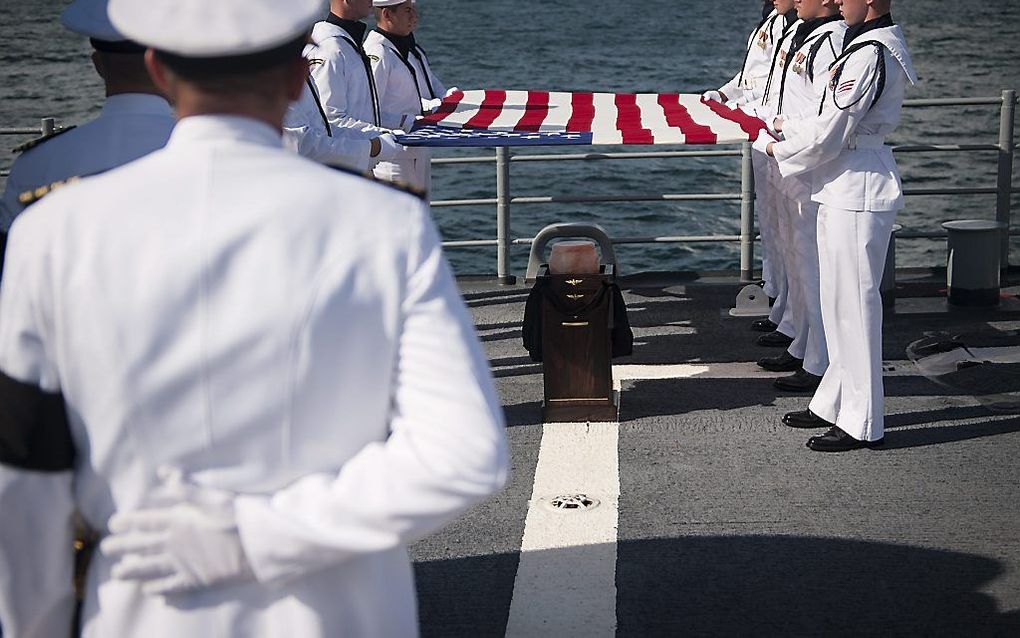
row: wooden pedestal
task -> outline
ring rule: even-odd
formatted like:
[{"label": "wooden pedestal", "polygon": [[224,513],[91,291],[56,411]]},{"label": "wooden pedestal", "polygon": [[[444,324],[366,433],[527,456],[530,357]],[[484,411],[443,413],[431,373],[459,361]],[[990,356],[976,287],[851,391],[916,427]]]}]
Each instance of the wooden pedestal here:
[{"label": "wooden pedestal", "polygon": [[539,276],[550,289],[543,306],[542,341],[544,385],[543,422],[617,421],[618,409],[614,401],[612,377],[610,333],[613,297],[606,284],[613,280],[612,266],[603,266],[601,274],[583,275],[550,275],[544,267]]}]

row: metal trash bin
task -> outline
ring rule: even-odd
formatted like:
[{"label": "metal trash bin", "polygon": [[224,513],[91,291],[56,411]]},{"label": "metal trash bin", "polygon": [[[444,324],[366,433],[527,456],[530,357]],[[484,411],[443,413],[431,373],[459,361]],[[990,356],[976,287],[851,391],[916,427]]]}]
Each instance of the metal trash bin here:
[{"label": "metal trash bin", "polygon": [[549,274],[547,266],[541,267],[535,286],[546,286],[540,319],[544,386],[543,422],[617,421],[618,409],[614,396],[612,376],[612,332],[614,311],[614,270],[612,265],[601,265],[599,274]]},{"label": "metal trash bin", "polygon": [[1000,222],[980,220],[958,220],[941,224],[948,232],[947,276],[948,300],[950,304],[961,306],[996,306],[1000,300],[1000,259],[1001,235],[1006,225]]}]

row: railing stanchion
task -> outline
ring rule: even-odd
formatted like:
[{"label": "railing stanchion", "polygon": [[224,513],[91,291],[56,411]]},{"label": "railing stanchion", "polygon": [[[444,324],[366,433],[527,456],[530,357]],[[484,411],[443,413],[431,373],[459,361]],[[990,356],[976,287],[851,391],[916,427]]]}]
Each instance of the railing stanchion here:
[{"label": "railing stanchion", "polygon": [[1003,90],[1002,95],[1002,103],[1000,120],[999,139],[996,221],[1006,224],[1006,232],[1003,233],[1001,247],[1001,266],[1004,273],[1009,267],[1009,230],[1011,226],[1011,217],[1012,177],[1014,154],[1014,119],[1017,95],[1015,90]]},{"label": "railing stanchion", "polygon": [[42,136],[47,136],[52,134],[56,131],[56,126],[55,119],[51,117],[41,119],[41,125],[40,130]]},{"label": "railing stanchion", "polygon": [[741,206],[740,229],[740,259],[741,281],[750,282],[754,280],[754,178],[750,142],[744,142],[742,146],[741,165]]},{"label": "railing stanchion", "polygon": [[511,235],[510,212],[510,149],[506,147],[497,147],[496,152],[497,228],[497,277],[500,284],[513,284],[516,278],[509,274],[510,262]]}]

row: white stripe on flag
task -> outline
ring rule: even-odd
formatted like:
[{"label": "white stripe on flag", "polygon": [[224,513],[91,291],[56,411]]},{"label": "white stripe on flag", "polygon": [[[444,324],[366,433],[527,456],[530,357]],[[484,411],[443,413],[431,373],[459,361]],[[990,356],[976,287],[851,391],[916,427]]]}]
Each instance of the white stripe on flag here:
[{"label": "white stripe on flag", "polygon": [[622,133],[617,129],[618,110],[615,102],[616,94],[604,93],[596,93],[593,100],[595,116],[592,125],[592,144],[622,144]]},{"label": "white stripe on flag", "polygon": [[478,109],[485,97],[485,90],[469,90],[464,92],[464,96],[459,103],[455,111],[439,122],[439,126],[450,127],[461,127],[478,113]]},{"label": "white stripe on flag", "polygon": [[636,102],[640,110],[642,126],[651,130],[655,144],[685,144],[685,136],[679,128],[669,126],[662,107],[658,102],[658,94],[637,94]]},{"label": "white stripe on flag", "polygon": [[572,94],[565,92],[550,92],[549,112],[540,129],[541,132],[564,132],[569,121],[573,113],[572,108]]},{"label": "white stripe on flag", "polygon": [[719,116],[707,106],[702,103],[699,95],[691,94],[680,95],[680,102],[688,111],[695,122],[710,127],[717,136],[717,143],[721,144],[746,141],[748,136],[738,124]]},{"label": "white stripe on flag", "polygon": [[489,128],[491,130],[497,130],[508,131],[513,130],[524,115],[529,93],[528,91],[512,90],[508,90],[506,99],[504,102],[503,109]]}]

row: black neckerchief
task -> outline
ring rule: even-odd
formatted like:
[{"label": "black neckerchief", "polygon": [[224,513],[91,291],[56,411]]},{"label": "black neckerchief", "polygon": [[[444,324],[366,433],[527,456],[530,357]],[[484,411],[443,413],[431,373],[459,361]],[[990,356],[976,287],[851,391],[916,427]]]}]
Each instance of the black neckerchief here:
[{"label": "black neckerchief", "polygon": [[342,18],[331,12],[325,21],[329,23],[333,24],[341,28],[349,34],[359,48],[361,48],[367,30],[367,26],[364,22],[350,20]]},{"label": "black neckerchief", "polygon": [[381,118],[378,95],[370,60],[364,52],[363,41],[367,29],[367,25],[359,21],[346,20],[331,12],[325,21],[343,29],[352,39],[352,43],[362,61],[367,75],[373,107],[374,125],[379,126]]},{"label": "black neckerchief", "polygon": [[841,19],[841,15],[837,13],[835,15],[809,19],[805,21],[798,27],[791,44],[791,53],[795,53],[802,47],[809,36],[817,29],[825,24]]},{"label": "black neckerchief", "polygon": [[[836,15],[809,19],[803,22],[797,29],[792,39],[790,49],[788,55],[788,61],[786,66],[783,70],[778,99],[778,109],[781,114],[784,101],[786,81],[788,72],[792,65],[791,62],[813,32],[825,24],[841,19],[841,15],[837,13]],[[810,66],[812,63],[812,56],[808,56],[807,60],[807,64],[809,68],[809,77],[813,78],[813,73],[810,72]]]},{"label": "black neckerchief", "polygon": [[[767,99],[772,83],[776,65],[779,60],[782,48],[785,41],[795,33],[792,27],[796,20],[796,11],[792,10],[786,14],[783,14],[784,22],[782,35],[776,42],[774,46],[774,51],[764,93],[762,97],[763,101]],[[792,14],[793,20],[789,20]]]},{"label": "black neckerchief", "polygon": [[382,35],[392,43],[396,48],[401,57],[405,60],[407,60],[410,52],[415,44],[414,38],[413,34],[405,36],[394,34],[376,26],[375,31]]},{"label": "black neckerchief", "polygon": [[796,9],[792,9],[783,15],[784,21],[784,31],[788,29],[796,22],[798,18],[797,14]]},{"label": "black neckerchief", "polygon": [[396,48],[399,57],[410,73],[420,100],[424,99],[418,81],[418,74],[410,60],[409,55],[413,54],[418,60],[425,78],[425,83],[429,91],[430,97],[434,99],[436,95],[423,59],[422,50],[416,43],[413,33],[406,36],[396,35],[377,27],[375,30],[392,43]]},{"label": "black neckerchief", "polygon": [[844,37],[844,50],[848,48],[851,42],[866,32],[882,28],[894,26],[894,22],[890,13],[848,28]]},{"label": "black neckerchief", "polygon": [[762,29],[768,23],[767,31],[770,35],[772,27],[777,16],[771,18],[771,10],[763,18],[756,29],[748,44],[741,66],[741,72],[738,80],[738,84],[742,84],[744,75],[746,71],[746,66],[751,50],[757,42]]},{"label": "black neckerchief", "polygon": [[422,47],[416,44],[413,32],[410,36],[412,42],[412,46],[410,50],[411,54],[417,59],[425,77],[424,78],[431,97],[434,99],[439,97],[436,93],[435,89],[430,77],[428,66],[426,62],[427,55]]}]

